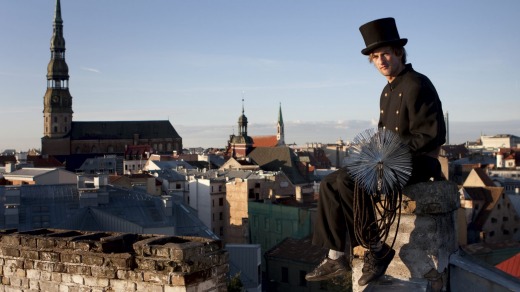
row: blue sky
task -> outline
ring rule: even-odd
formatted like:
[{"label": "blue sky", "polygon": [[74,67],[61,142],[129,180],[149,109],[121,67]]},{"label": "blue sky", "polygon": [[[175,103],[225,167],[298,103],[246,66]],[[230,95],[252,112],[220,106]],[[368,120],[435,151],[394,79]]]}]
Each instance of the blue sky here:
[{"label": "blue sky", "polygon": [[[73,97],[74,120],[170,120],[183,139],[185,147],[224,147],[229,135],[237,132],[237,120],[241,113],[243,96],[249,135],[275,134],[280,102],[282,106],[287,142],[302,144],[308,142],[334,142],[339,138],[350,140],[377,120],[379,94],[386,81],[360,52],[365,45],[358,29],[364,23],[382,17],[395,16],[401,37],[408,38],[408,59],[416,70],[427,75],[433,82],[450,117],[450,143],[459,143],[476,140],[480,134],[506,133],[520,135],[520,84],[517,67],[520,62],[520,0],[491,1],[442,1],[248,0],[203,0],[197,1],[145,0],[61,0],[70,80],[70,91]],[[43,130],[43,98],[46,88],[46,68],[51,56],[49,50],[55,0],[0,0],[0,26],[2,41],[0,48],[0,116],[2,120],[0,149],[13,148],[23,150],[39,146]]]}]

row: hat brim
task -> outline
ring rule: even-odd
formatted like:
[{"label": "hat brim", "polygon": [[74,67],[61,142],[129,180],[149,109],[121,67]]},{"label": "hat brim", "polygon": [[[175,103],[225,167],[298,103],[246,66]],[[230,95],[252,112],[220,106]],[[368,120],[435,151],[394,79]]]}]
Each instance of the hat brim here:
[{"label": "hat brim", "polygon": [[376,49],[381,47],[388,46],[396,45],[404,47],[407,43],[408,40],[405,38],[401,39],[389,41],[386,41],[378,42],[371,44],[361,51],[362,54],[365,55],[370,55],[371,52]]}]

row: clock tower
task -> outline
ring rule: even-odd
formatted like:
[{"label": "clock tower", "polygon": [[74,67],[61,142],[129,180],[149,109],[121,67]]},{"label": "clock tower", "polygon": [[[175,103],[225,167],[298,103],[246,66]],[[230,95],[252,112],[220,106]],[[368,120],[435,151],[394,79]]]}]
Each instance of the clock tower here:
[{"label": "clock tower", "polygon": [[47,89],[44,98],[44,135],[43,139],[59,139],[65,137],[71,131],[72,119],[72,97],[69,91],[69,82],[68,67],[65,60],[65,41],[63,35],[63,21],[61,15],[61,9],[60,0],[56,0],[55,14],[53,25],[53,34],[50,43],[51,59],[47,68]]}]

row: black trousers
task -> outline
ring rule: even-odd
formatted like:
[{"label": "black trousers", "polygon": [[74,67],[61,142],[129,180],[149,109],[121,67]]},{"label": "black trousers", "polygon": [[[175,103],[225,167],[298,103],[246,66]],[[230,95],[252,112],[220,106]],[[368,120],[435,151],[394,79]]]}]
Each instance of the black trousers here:
[{"label": "black trousers", "polygon": [[[354,215],[353,211],[354,201],[354,190],[355,182],[349,174],[347,168],[342,168],[324,177],[320,184],[319,197],[318,205],[313,237],[313,244],[322,247],[339,251],[345,251],[347,243],[347,232],[352,247],[359,245],[355,239],[354,228]],[[407,184],[412,184],[427,181],[432,177],[437,180],[442,177],[440,164],[438,159],[427,156],[415,156],[412,160],[412,174]],[[364,200],[361,204],[367,208],[367,214],[373,214],[373,206],[368,195],[364,195],[359,199]],[[373,233],[378,231],[370,228],[363,228],[361,231],[363,238],[374,238]],[[375,227],[375,224],[369,224],[376,221],[371,215],[365,225]]]}]

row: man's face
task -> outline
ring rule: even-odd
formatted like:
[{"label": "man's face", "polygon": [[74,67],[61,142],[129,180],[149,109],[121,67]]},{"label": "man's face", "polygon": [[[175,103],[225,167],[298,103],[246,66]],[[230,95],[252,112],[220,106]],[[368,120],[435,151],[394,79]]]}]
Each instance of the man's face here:
[{"label": "man's face", "polygon": [[397,56],[394,51],[391,47],[382,47],[380,48],[374,49],[370,56],[372,61],[374,65],[382,75],[386,77],[388,81],[392,81],[401,71],[405,67],[401,62],[401,56]]}]

